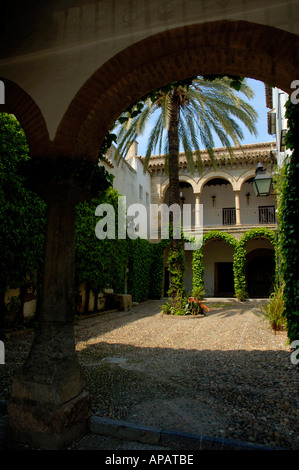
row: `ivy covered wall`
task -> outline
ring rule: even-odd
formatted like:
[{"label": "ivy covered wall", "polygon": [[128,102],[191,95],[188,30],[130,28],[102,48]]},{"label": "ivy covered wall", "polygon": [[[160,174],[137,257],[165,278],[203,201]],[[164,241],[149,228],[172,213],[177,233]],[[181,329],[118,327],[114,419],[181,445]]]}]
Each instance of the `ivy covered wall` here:
[{"label": "ivy covered wall", "polygon": [[193,275],[193,288],[203,288],[204,286],[203,248],[208,241],[214,239],[220,239],[226,241],[234,250],[233,264],[234,276],[234,288],[236,297],[240,300],[245,300],[248,295],[247,290],[245,273],[246,265],[246,243],[251,239],[258,237],[263,237],[269,239],[273,245],[276,252],[276,235],[274,231],[267,228],[262,227],[250,230],[243,235],[239,241],[234,237],[227,233],[219,231],[211,231],[204,235],[201,249],[194,251],[192,263]]},{"label": "ivy covered wall", "polygon": [[278,207],[279,233],[279,240],[278,238],[281,274],[284,289],[283,290],[288,336],[290,341],[299,340],[299,191],[298,187],[299,177],[299,105],[294,104],[289,100],[286,106],[286,116],[288,120],[288,132],[286,137],[287,147],[292,153],[283,170],[280,180],[280,195]]},{"label": "ivy covered wall", "polygon": [[155,299],[159,299],[162,295],[163,273],[163,260],[165,245],[163,241],[157,244],[153,244],[144,239],[137,238],[136,240],[127,240],[129,249],[128,268],[128,293],[132,295],[133,301],[142,301],[150,298]]},{"label": "ivy covered wall", "polygon": [[120,195],[117,190],[110,188],[96,199],[78,204],[77,209],[76,236],[76,273],[78,286],[85,282],[90,290],[92,290],[95,296],[107,288],[111,288],[117,293],[122,294],[126,292],[132,295],[133,301],[139,302],[149,298],[161,298],[162,294],[163,274],[163,261],[165,245],[165,241],[153,244],[147,240],[139,238],[133,239],[128,237],[124,239],[116,239],[105,238],[101,240],[97,239],[95,232],[95,211],[97,206],[102,203],[111,204],[115,210],[115,233],[118,233],[118,222],[117,217],[118,199]]}]

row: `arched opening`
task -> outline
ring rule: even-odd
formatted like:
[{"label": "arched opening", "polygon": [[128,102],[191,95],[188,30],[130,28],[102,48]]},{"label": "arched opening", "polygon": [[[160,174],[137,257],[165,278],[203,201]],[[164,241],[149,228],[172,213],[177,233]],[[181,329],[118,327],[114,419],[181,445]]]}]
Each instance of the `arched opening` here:
[{"label": "arched opening", "polygon": [[233,190],[231,183],[226,179],[222,177],[216,177],[208,180],[204,185],[201,195],[201,202],[203,205],[203,222],[204,226],[219,226],[236,225],[236,217],[235,202]]},{"label": "arched opening", "polygon": [[227,297],[234,296],[234,285],[233,262],[233,258],[234,248],[224,240],[219,238],[215,238],[210,240],[204,245],[203,250],[204,280],[204,289],[207,297]]},{"label": "arched opening", "polygon": [[[67,110],[58,129],[54,142],[50,143],[43,126],[34,132],[36,147],[31,144],[33,154],[60,154],[79,159],[85,157],[92,161],[97,161],[99,147],[106,133],[123,110],[150,91],[158,87],[173,81],[201,74],[226,73],[246,76],[271,83],[288,92],[292,81],[299,76],[298,58],[299,40],[298,36],[267,26],[238,21],[219,21],[198,25],[189,25],[161,33],[134,44],[121,52],[110,60],[94,73],[80,89]],[[56,224],[51,227],[51,241],[56,241],[60,229],[59,222],[64,221],[64,229],[66,233],[73,232],[73,219],[69,222],[67,217],[76,195],[72,192],[67,200],[68,206],[64,203],[66,199],[61,196],[62,206]],[[233,248],[222,241],[214,240],[205,247],[206,251],[214,247],[213,252],[221,254],[222,258],[214,263],[231,263]],[[68,251],[71,243],[59,244],[59,258],[48,258],[49,264],[57,263],[67,280],[73,278],[72,251],[69,257],[69,268],[66,274],[62,253]],[[80,371],[76,369],[71,378],[73,385],[72,396],[62,396],[62,403],[69,403],[73,397],[80,397],[82,390]],[[54,343],[41,341],[32,358],[43,357],[46,348],[52,347]],[[57,318],[68,332],[70,349],[72,349],[72,332],[70,328],[70,319],[62,316]],[[61,298],[67,302],[66,291],[71,292],[74,280],[70,281],[70,290],[58,275],[61,286]],[[65,336],[62,331],[61,336],[55,334],[52,338],[57,338],[58,350],[64,342]],[[230,287],[218,283],[210,294]],[[61,387],[63,392],[69,388],[68,378],[64,377]],[[46,319],[50,324],[55,320],[49,307]],[[26,133],[26,126],[18,113]],[[82,423],[87,415],[84,410]],[[60,420],[63,412],[58,416]]]},{"label": "arched opening", "polygon": [[[181,181],[180,179],[179,183],[180,193],[180,206],[182,218],[185,210],[187,217],[186,222],[188,223],[184,227],[187,231],[191,229],[191,227],[195,225],[195,215],[194,208],[195,202],[193,189],[191,184],[186,181]],[[164,201],[162,201],[169,206],[169,185],[165,192]],[[188,211],[187,210],[188,207]],[[188,212],[188,216],[187,213]]]},{"label": "arched opening", "polygon": [[245,180],[242,184],[240,194],[240,198],[241,220],[242,224],[247,225],[257,225],[261,224],[266,225],[272,225],[276,223],[275,205],[276,205],[275,199],[275,195],[271,194],[267,196],[256,196],[254,192],[252,184],[254,177],[254,175]]},{"label": "arched opening", "polygon": [[48,155],[52,155],[52,144],[50,141],[48,132],[43,114],[31,96],[15,83],[2,77],[1,79],[5,85],[5,104],[0,104],[0,112],[14,114],[20,123],[25,133],[29,147],[31,156]]},{"label": "arched opening", "polygon": [[269,239],[255,238],[248,241],[246,245],[246,252],[247,250],[246,258],[245,275],[248,294],[250,298],[268,298],[274,289],[275,279],[275,251]]},{"label": "arched opening", "polygon": [[120,52],[101,67],[84,83],[69,106],[58,128],[54,142],[58,153],[67,154],[76,158],[86,157],[96,161],[99,147],[105,135],[119,115],[130,105],[152,90],[171,82],[199,75],[225,73],[245,76],[273,84],[289,93],[291,92],[291,83],[299,74],[297,57],[299,46],[299,36],[267,26],[241,21],[228,21],[223,20],[208,23],[188,25],[159,33],[134,44]]}]

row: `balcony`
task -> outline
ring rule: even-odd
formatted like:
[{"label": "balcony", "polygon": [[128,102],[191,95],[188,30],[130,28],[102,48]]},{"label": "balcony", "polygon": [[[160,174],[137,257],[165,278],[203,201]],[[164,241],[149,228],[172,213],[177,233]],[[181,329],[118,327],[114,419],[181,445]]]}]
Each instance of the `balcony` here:
[{"label": "balcony", "polygon": [[[253,208],[242,208],[240,211],[241,221],[241,225],[265,225],[272,224],[272,225],[276,223],[275,206],[261,206]],[[221,209],[207,210],[203,210],[203,227],[223,226],[227,226],[236,225],[236,208],[219,208]]]}]

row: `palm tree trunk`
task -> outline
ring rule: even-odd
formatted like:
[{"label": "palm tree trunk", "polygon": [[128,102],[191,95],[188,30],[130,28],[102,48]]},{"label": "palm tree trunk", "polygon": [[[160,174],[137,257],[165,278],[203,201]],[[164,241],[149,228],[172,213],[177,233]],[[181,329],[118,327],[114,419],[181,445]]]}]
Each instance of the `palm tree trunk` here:
[{"label": "palm tree trunk", "polygon": [[179,104],[174,92],[172,96],[170,121],[168,133],[169,157],[169,205],[176,204],[180,205],[179,182],[179,138],[178,134],[179,112]]},{"label": "palm tree trunk", "polygon": [[[180,207],[179,176],[179,138],[178,134],[179,114],[179,102],[174,89],[171,104],[171,113],[168,134],[169,158],[169,205],[176,204]],[[170,281],[170,286],[169,293],[175,308],[180,310],[181,306],[181,288],[183,284],[183,275],[179,252],[180,248],[180,236],[181,228],[174,225],[174,218],[172,213],[170,213],[170,225],[172,236],[171,240],[169,261]]]}]

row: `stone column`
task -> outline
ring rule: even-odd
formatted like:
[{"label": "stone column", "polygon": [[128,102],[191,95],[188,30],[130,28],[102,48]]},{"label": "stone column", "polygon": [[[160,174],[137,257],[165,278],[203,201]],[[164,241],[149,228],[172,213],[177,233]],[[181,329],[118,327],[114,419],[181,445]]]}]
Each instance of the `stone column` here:
[{"label": "stone column", "polygon": [[[200,225],[200,210],[197,208],[195,211],[195,227],[199,227]],[[201,195],[200,193],[196,193],[195,196],[195,204],[198,205],[200,204],[200,199]]]},{"label": "stone column", "polygon": [[8,416],[6,430],[6,443],[21,442],[38,448],[55,450],[66,446],[72,441],[86,432],[89,413],[89,396],[84,392],[81,369],[76,355],[73,326],[73,321],[75,310],[75,207],[80,191],[70,179],[45,188],[44,195],[48,208],[45,246],[43,286],[41,300],[40,322],[28,357],[22,369],[13,381],[11,399],[8,405]]},{"label": "stone column", "polygon": [[240,191],[234,191],[235,199],[236,218],[236,225],[241,225],[240,205]]}]

